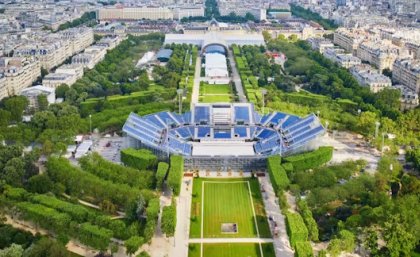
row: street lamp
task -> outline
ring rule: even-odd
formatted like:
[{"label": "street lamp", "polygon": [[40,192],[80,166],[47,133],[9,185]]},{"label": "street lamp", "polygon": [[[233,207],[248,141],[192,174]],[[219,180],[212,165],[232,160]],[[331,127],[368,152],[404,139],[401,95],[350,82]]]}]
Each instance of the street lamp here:
[{"label": "street lamp", "polygon": [[379,125],[380,127],[380,122],[378,121],[376,121],[375,124],[375,137],[376,139],[378,135]]},{"label": "street lamp", "polygon": [[266,89],[262,89],[261,91],[262,97],[263,106],[262,107],[262,112],[264,116],[265,110],[265,95],[267,94],[267,90]]},{"label": "street lamp", "polygon": [[179,114],[181,114],[182,110],[182,96],[184,91],[183,89],[179,89],[177,90],[179,105]]},{"label": "street lamp", "polygon": [[357,109],[359,110],[356,112],[358,112],[358,116],[360,116],[361,112],[361,109]]},{"label": "street lamp", "polygon": [[319,118],[320,113],[319,109],[318,111],[317,109],[317,115]]},{"label": "street lamp", "polygon": [[89,118],[90,125],[90,129],[89,132],[90,130],[90,135],[92,135],[92,119],[91,121],[92,116],[90,113]]},{"label": "street lamp", "polygon": [[385,134],[383,131],[382,136],[382,142],[381,153],[383,156],[384,150],[384,138]]}]

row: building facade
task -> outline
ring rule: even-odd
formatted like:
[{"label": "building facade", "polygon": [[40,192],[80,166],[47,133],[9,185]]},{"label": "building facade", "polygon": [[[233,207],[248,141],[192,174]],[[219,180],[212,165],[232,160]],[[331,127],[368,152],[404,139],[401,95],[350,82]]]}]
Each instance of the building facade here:
[{"label": "building facade", "polygon": [[403,85],[410,89],[418,94],[420,93],[420,60],[406,59],[400,59],[394,62],[393,69],[393,77],[392,77],[394,81]]},{"label": "building facade", "polygon": [[148,19],[152,20],[165,19],[174,19],[174,15],[173,11],[168,8],[164,7],[143,7],[133,8],[115,7],[110,8],[105,8],[99,9],[97,17],[100,21],[113,20],[137,20]]},{"label": "building facade", "polygon": [[350,72],[353,76],[358,81],[360,85],[368,87],[372,91],[370,92],[376,93],[382,90],[387,87],[391,87],[392,85],[391,79],[384,75],[378,72],[378,70],[372,69],[370,66],[366,65],[360,65],[349,68]]},{"label": "building facade", "polygon": [[32,58],[2,57],[4,58],[0,58],[0,71],[1,77],[6,78],[3,81],[2,97],[9,96],[17,95],[24,89],[32,85],[32,83],[41,75],[40,62]]}]

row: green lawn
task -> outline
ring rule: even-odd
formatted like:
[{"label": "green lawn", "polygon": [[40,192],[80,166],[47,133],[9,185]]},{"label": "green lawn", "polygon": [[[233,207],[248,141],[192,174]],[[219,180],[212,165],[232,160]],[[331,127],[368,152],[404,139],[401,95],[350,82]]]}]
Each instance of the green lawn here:
[{"label": "green lawn", "polygon": [[[227,243],[223,244],[203,244],[203,257],[264,257],[275,257],[274,248],[272,244],[262,244],[263,256],[261,254],[259,244],[249,243]],[[190,244],[188,257],[200,257],[200,244]]]},{"label": "green lawn", "polygon": [[[219,238],[258,237],[255,223],[256,220],[260,236],[264,238],[270,238],[271,236],[266,216],[258,181],[257,179],[203,179],[199,178],[194,180],[193,187],[193,195],[191,212],[190,235],[191,238],[201,238],[201,220],[203,216],[203,238]],[[221,233],[221,223],[236,223],[238,227],[238,232],[234,234]],[[202,200],[204,200],[204,213],[202,213]],[[250,198],[249,188],[251,189],[252,203]],[[201,196],[204,185],[204,197]]]},{"label": "green lawn", "polygon": [[202,83],[200,86],[200,95],[213,94],[227,94],[227,95],[231,94],[231,86],[227,84],[223,84],[211,85],[206,83]]},{"label": "green lawn", "polygon": [[203,95],[205,96],[200,96],[200,102],[207,103],[225,102],[232,102],[231,95]]}]

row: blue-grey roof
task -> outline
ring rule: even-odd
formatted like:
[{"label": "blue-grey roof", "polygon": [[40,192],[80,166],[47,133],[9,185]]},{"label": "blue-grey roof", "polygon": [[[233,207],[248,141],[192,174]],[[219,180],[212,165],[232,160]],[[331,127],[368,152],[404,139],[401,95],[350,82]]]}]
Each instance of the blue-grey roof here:
[{"label": "blue-grey roof", "polygon": [[161,49],[157,54],[157,59],[169,59],[171,56],[173,52],[171,49]]}]

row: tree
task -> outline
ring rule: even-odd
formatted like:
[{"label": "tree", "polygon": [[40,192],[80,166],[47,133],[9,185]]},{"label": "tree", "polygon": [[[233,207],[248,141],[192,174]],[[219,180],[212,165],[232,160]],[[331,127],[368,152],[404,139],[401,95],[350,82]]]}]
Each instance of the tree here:
[{"label": "tree", "polygon": [[12,245],[2,250],[0,250],[0,257],[21,257],[24,251],[21,245],[13,244]]},{"label": "tree", "polygon": [[27,107],[29,103],[26,97],[22,96],[15,96],[5,100],[4,103],[5,109],[10,112],[11,116],[11,120],[17,122],[21,122],[22,120],[22,116],[23,112]]},{"label": "tree", "polygon": [[70,257],[69,253],[65,247],[65,246],[61,244],[56,241],[46,238],[42,238],[34,244],[25,252],[24,257]]},{"label": "tree", "polygon": [[9,125],[11,118],[11,113],[8,111],[1,109],[0,110],[0,127]]},{"label": "tree", "polygon": [[372,137],[374,135],[375,129],[375,122],[377,122],[378,121],[377,116],[375,113],[368,111],[367,112],[363,112],[360,116],[358,126],[359,131],[366,136]]},{"label": "tree", "polygon": [[0,173],[2,178],[9,184],[15,186],[21,186],[22,184],[23,177],[25,173],[25,164],[22,158],[20,157],[16,157],[14,158],[13,158],[8,161],[7,162],[3,171],[3,173]]},{"label": "tree", "polygon": [[249,21],[255,21],[256,19],[254,15],[249,12],[247,12],[245,16],[245,19]]},{"label": "tree", "polygon": [[126,253],[130,256],[135,253],[144,242],[144,238],[142,237],[136,236],[132,236],[132,237],[125,241],[124,244],[126,248]]},{"label": "tree", "polygon": [[38,193],[40,194],[44,194],[48,192],[52,191],[54,185],[53,184],[53,183],[47,175],[43,174],[38,174],[40,175],[31,176],[33,177],[29,178],[27,187],[30,192]]},{"label": "tree", "polygon": [[55,91],[55,94],[57,98],[65,98],[65,96],[67,92],[67,90],[68,92],[70,88],[69,86],[65,84],[62,84],[58,86]]},{"label": "tree", "polygon": [[384,227],[383,235],[386,242],[386,247],[389,253],[389,257],[410,256],[411,251],[416,247],[418,240],[413,234],[408,231],[402,222],[400,215],[396,214],[396,215],[390,217],[389,221],[385,222]]},{"label": "tree", "polygon": [[49,103],[47,99],[47,96],[43,94],[39,94],[37,98],[38,102],[38,108],[40,111],[44,111],[47,110]]}]

